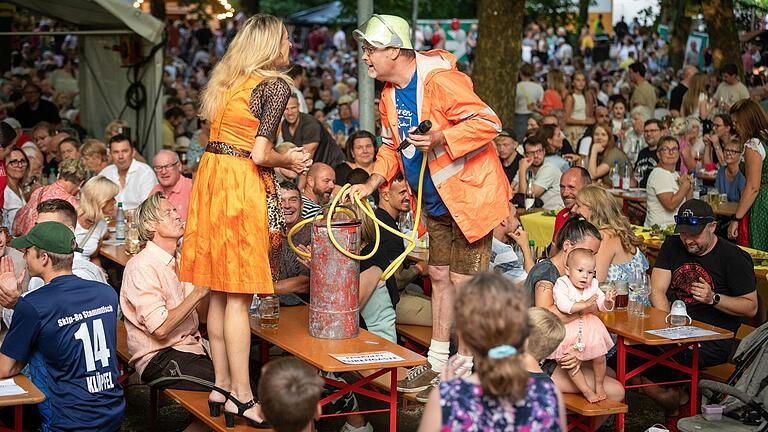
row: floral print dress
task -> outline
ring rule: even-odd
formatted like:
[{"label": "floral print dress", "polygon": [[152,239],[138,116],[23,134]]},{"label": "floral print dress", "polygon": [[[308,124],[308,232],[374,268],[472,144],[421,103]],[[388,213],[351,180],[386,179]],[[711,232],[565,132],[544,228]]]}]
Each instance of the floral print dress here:
[{"label": "floral print dress", "polygon": [[554,384],[545,373],[530,373],[524,398],[518,402],[502,398],[485,396],[481,385],[458,379],[441,382],[439,388],[442,417],[441,432],[454,431],[514,431],[527,432],[560,431],[559,404]]}]

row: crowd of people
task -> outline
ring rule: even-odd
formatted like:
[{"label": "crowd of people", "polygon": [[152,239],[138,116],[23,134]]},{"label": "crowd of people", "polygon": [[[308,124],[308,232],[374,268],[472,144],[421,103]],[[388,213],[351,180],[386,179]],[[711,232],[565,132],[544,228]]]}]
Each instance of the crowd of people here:
[{"label": "crowd of people", "polygon": [[[505,124],[474,92],[468,75],[478,34],[476,26],[465,32],[454,19],[449,28],[467,44],[470,62],[462,65],[444,49],[447,36],[441,25],[419,29],[412,43],[406,20],[378,14],[352,33],[317,26],[300,42],[273,16],[238,17],[225,29],[211,30],[203,20],[169,20],[163,79],[163,147],[148,161],[134,146],[129,123],[117,118],[95,137],[79,122],[76,37],[14,38],[13,66],[0,84],[0,205],[3,209],[0,272],[0,377],[25,372],[48,396],[39,409],[44,428],[118,430],[126,404],[117,377],[115,328],[119,309],[126,326],[131,363],[144,384],[209,392],[210,416],[225,415],[228,425],[239,417],[256,427],[266,421],[276,430],[300,430],[319,416],[323,384],[316,372],[295,358],[269,362],[256,385],[249,374],[250,337],[248,315],[255,294],[277,293],[283,306],[309,302],[310,262],[290,248],[284,234],[303,219],[316,216],[347,183],[353,185],[343,197],[369,198],[378,223],[361,211],[364,261],[360,265],[360,318],[367,330],[395,343],[397,322],[433,326],[426,364],[413,368],[397,387],[425,404],[421,430],[460,430],[473,418],[473,428],[559,430],[566,426],[561,393],[580,393],[589,401],[624,400],[625,390],[615,378],[613,341],[595,312],[613,309],[615,291],[602,292],[596,285],[650,273],[652,291],[645,304],[669,311],[669,298],[685,300],[692,318],[733,331],[758,310],[752,259],[735,244],[768,251],[767,126],[761,48],[747,44],[742,55],[743,82],[734,63],[713,68],[710,54],[693,46],[680,71],[669,69],[668,42],[636,21],[617,23],[610,39],[603,17],[571,39],[564,29],[530,23],[523,34],[524,59],[517,84],[513,124]],[[131,259],[113,290],[98,251],[119,209],[128,213],[146,247]],[[401,238],[385,230],[374,248],[374,222],[396,230],[429,232],[429,262],[402,267],[391,279],[380,281],[383,272],[405,249]],[[682,388],[651,385],[669,379],[669,371],[654,366],[636,378],[648,396],[663,408],[671,427],[688,395]],[[556,212],[553,242],[542,257],[534,254],[516,211],[533,206]],[[357,91],[357,46],[370,76],[378,81],[374,131],[360,130]],[[662,228],[677,225],[651,268],[631,222]],[[607,189],[620,187],[623,181],[648,193],[645,214],[626,215]],[[702,200],[706,175],[715,176],[710,188],[737,205],[732,218],[716,217],[711,206]],[[734,340],[702,343],[699,367],[725,362]],[[362,414],[348,414],[343,431],[373,430]],[[358,402],[351,395],[331,405],[336,413],[351,413]],[[422,189],[425,222],[413,219],[415,191]],[[414,283],[428,272],[433,289],[431,298],[420,294]],[[306,225],[292,240],[305,252],[311,236]],[[413,131],[426,114],[434,129],[420,135]],[[703,275],[692,285],[675,276],[685,271]],[[65,415],[64,406],[93,406],[92,411]],[[424,184],[418,182],[423,158],[427,158]],[[50,20],[39,20],[39,30],[56,27]],[[690,354],[681,353],[677,361],[691,363]],[[205,323],[208,342],[197,329]],[[86,319],[69,320],[87,309]],[[205,428],[195,421],[188,430]]]}]

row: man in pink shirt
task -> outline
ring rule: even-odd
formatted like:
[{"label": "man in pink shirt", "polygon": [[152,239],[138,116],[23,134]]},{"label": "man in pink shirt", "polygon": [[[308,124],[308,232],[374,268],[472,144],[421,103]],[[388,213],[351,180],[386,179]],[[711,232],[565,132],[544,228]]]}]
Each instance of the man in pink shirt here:
[{"label": "man in pink shirt", "polygon": [[[124,313],[130,362],[139,374],[143,382],[162,388],[168,387],[192,390],[209,390],[214,382],[213,366],[198,329],[198,312],[206,316],[208,288],[179,282],[178,275],[177,243],[184,230],[179,214],[173,204],[159,192],[148,197],[137,209],[135,217],[141,239],[148,242],[145,249],[131,259],[126,266],[120,294],[120,304]],[[215,402],[223,403],[225,399],[223,392]]]},{"label": "man in pink shirt", "polygon": [[186,222],[191,190],[193,184],[192,180],[181,175],[181,164],[177,153],[169,150],[160,150],[153,159],[153,168],[157,177],[158,183],[150,192],[150,196],[157,192],[163,192],[167,200],[175,206],[181,217],[182,222]]}]

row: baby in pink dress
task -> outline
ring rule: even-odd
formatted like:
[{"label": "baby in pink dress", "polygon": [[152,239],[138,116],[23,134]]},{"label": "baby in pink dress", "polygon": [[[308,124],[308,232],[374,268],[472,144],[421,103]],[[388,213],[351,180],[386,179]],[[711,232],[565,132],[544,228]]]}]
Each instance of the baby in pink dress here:
[{"label": "baby in pink dress", "polygon": [[554,286],[553,293],[555,305],[565,315],[577,314],[578,318],[566,323],[566,335],[563,341],[549,358],[558,360],[569,352],[582,361],[591,361],[595,377],[595,389],[590,388],[581,369],[570,378],[588,401],[594,403],[606,398],[604,383],[606,371],[606,353],[614,344],[606,328],[600,319],[594,315],[596,308],[602,311],[612,310],[616,294],[615,290],[610,290],[604,294],[598,287],[598,282],[595,276],[596,259],[589,249],[578,248],[571,251],[567,257],[566,276],[559,277]]}]

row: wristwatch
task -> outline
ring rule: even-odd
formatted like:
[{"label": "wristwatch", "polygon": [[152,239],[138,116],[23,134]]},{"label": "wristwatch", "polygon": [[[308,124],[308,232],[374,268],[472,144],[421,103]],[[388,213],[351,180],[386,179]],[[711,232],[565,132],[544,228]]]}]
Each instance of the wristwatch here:
[{"label": "wristwatch", "polygon": [[721,299],[721,298],[720,294],[716,293],[713,296],[713,301],[712,305],[718,305]]}]

